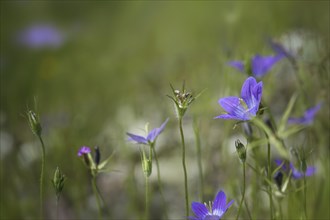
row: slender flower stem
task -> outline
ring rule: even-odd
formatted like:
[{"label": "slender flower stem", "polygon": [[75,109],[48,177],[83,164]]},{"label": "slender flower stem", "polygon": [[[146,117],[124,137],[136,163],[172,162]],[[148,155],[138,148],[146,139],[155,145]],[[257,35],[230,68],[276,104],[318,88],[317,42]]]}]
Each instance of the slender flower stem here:
[{"label": "slender flower stem", "polygon": [[307,194],[306,196],[307,192],[306,180],[306,176],[304,172],[303,182],[304,186],[304,200],[303,198],[304,204],[304,215],[305,219],[309,219],[307,217]]},{"label": "slender flower stem", "polygon": [[43,218],[43,198],[44,178],[45,161],[45,148],[44,143],[41,137],[41,135],[38,135],[38,137],[41,143],[42,153],[41,167],[40,180],[40,216],[42,220]]},{"label": "slender flower stem", "polygon": [[198,169],[199,173],[200,187],[200,201],[204,201],[204,182],[202,166],[201,148],[201,144],[200,140],[199,131],[198,127],[196,123],[194,123],[194,130],[196,142],[197,154]]},{"label": "slender flower stem", "polygon": [[99,193],[96,182],[96,175],[93,175],[92,180],[92,185],[94,194],[96,198],[98,209],[98,218],[101,219],[102,219],[101,201],[99,194]]},{"label": "slender flower stem", "polygon": [[59,218],[59,210],[58,206],[59,202],[59,196],[57,196],[56,199],[56,219],[58,220]]},{"label": "slender flower stem", "polygon": [[243,167],[242,165],[243,171],[243,188],[241,201],[239,207],[236,218],[236,220],[238,220],[240,213],[241,209],[244,199],[245,195],[246,179],[245,164],[245,162],[243,162]]},{"label": "slender flower stem", "polygon": [[150,200],[149,195],[150,197],[149,192],[149,178],[147,175],[145,178],[145,207],[146,205],[145,210],[145,219],[148,220],[149,218],[149,212]]},{"label": "slender flower stem", "polygon": [[182,118],[180,115],[179,120],[179,125],[181,138],[182,144],[182,162],[184,174],[184,178],[185,196],[186,214],[186,216],[189,216],[189,201],[188,192],[187,175],[187,171],[185,161],[185,143],[183,131],[182,124]]},{"label": "slender flower stem", "polygon": [[[267,153],[268,163],[268,167],[267,174],[269,182],[271,182],[272,181],[271,176],[271,154],[270,143],[268,135],[265,132],[266,137],[268,141],[267,142]],[[272,188],[270,184],[269,186],[269,193],[270,209],[270,219],[272,220],[273,218],[273,207],[272,192]]]},{"label": "slender flower stem", "polygon": [[163,192],[161,179],[160,172],[160,168],[158,160],[158,155],[157,157],[156,151],[153,144],[152,143],[151,147],[153,151],[155,160],[156,162],[157,172],[158,184],[161,196],[163,201],[164,209],[165,218],[168,219],[167,208],[167,207],[165,199]]}]

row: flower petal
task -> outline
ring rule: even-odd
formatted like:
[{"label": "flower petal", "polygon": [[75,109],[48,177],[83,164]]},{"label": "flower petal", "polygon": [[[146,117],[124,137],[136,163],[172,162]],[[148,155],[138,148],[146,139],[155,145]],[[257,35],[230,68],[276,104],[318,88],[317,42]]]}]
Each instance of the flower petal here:
[{"label": "flower petal", "polygon": [[207,208],[204,204],[197,202],[192,202],[192,206],[191,204],[192,210],[198,219],[204,219],[204,217],[210,214]]},{"label": "flower petal", "polygon": [[272,68],[274,64],[284,57],[283,54],[277,54],[279,55],[271,56],[263,56],[257,55],[253,57],[251,62],[252,62],[251,66],[252,68],[252,72],[256,77],[260,77],[264,75]]},{"label": "flower petal", "polygon": [[214,117],[214,119],[220,119],[231,120],[229,119],[238,120],[244,120],[240,117],[239,117],[232,115],[227,114],[224,114]]},{"label": "flower petal", "polygon": [[224,214],[226,205],[226,196],[224,192],[223,191],[219,191],[216,196],[213,203],[212,208],[212,213],[213,215],[217,215],[221,217]]},{"label": "flower petal", "polygon": [[141,144],[148,144],[148,142],[146,138],[142,136],[136,135],[130,133],[126,133],[129,137],[128,141],[129,140],[130,141],[134,141]]},{"label": "flower petal", "polygon": [[225,213],[229,207],[233,204],[234,200],[232,200],[226,205],[225,209]]},{"label": "flower petal", "polygon": [[231,61],[227,63],[229,66],[233,67],[242,72],[244,72],[244,65],[242,61]]},{"label": "flower petal", "polygon": [[148,135],[147,138],[148,141],[153,142],[157,137],[164,129],[169,119],[167,118],[163,124],[158,128],[153,129]]},{"label": "flower petal", "polygon": [[304,117],[308,120],[312,121],[313,120],[315,115],[320,109],[322,104],[320,102],[319,104],[311,108],[307,109],[305,113],[304,112]]},{"label": "flower petal", "polygon": [[308,166],[310,167],[307,167],[305,175],[308,176],[312,176],[316,171],[316,167],[312,166]]},{"label": "flower petal", "polygon": [[257,103],[255,102],[257,101],[254,97],[255,92],[254,89],[257,85],[257,82],[255,78],[253,77],[248,77],[245,81],[242,86],[241,92],[241,96],[244,101],[249,109],[250,109],[256,106]]}]

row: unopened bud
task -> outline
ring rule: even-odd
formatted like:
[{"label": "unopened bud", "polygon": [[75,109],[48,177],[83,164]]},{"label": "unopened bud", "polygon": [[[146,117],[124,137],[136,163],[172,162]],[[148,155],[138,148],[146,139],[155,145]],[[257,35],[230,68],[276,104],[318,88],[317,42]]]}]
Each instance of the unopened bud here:
[{"label": "unopened bud", "polygon": [[66,178],[64,174],[62,174],[61,170],[57,167],[54,174],[53,180],[51,181],[55,190],[56,195],[58,198],[61,193],[63,189],[65,180],[66,180]]},{"label": "unopened bud", "polygon": [[95,146],[94,149],[95,150],[94,161],[97,167],[98,164],[99,165],[101,157],[100,151],[98,146]]},{"label": "unopened bud", "polygon": [[27,115],[30,127],[32,131],[36,136],[40,136],[41,134],[42,129],[40,123],[39,117],[36,113],[31,110],[30,109],[27,113]]},{"label": "unopened bud", "polygon": [[281,190],[283,179],[283,173],[280,171],[276,173],[274,177],[275,182],[279,190]]},{"label": "unopened bud", "polygon": [[240,160],[244,163],[246,159],[246,147],[241,143],[239,139],[238,138],[235,142],[236,151],[238,155]]},{"label": "unopened bud", "polygon": [[146,157],[144,152],[142,152],[141,161],[142,159],[142,168],[145,176],[148,177],[151,175],[152,171],[152,164],[151,160]]}]

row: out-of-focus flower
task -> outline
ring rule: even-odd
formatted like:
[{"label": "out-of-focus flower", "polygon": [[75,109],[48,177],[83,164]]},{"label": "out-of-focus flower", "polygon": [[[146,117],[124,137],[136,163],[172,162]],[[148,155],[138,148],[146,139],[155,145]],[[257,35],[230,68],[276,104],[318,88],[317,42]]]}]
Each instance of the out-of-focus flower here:
[{"label": "out-of-focus flower", "polygon": [[[304,172],[303,172],[299,170],[294,167],[293,163],[290,162],[289,166],[288,168],[286,164],[283,165],[283,161],[279,159],[276,159],[275,162],[277,165],[278,166],[283,166],[281,167],[283,171],[288,172],[291,170],[292,172],[292,177],[295,179],[300,179],[304,177]],[[312,176],[316,171],[316,167],[312,166],[308,166],[306,167],[305,176]]]},{"label": "out-of-focus flower", "polygon": [[35,24],[24,29],[18,33],[17,39],[19,43],[27,47],[35,49],[48,48],[56,48],[60,47],[63,43],[65,39],[64,33],[62,32],[54,26],[49,24]]},{"label": "out-of-focus flower", "polygon": [[237,69],[242,72],[246,72],[250,73],[251,72],[256,77],[261,77],[265,75],[268,71],[270,71],[273,66],[280,60],[284,57],[284,54],[280,53],[279,54],[267,56],[256,55],[252,57],[250,65],[251,69],[247,68],[242,61],[236,61],[238,60],[228,62],[228,66],[229,65]]},{"label": "out-of-focus flower", "polygon": [[288,123],[295,124],[302,124],[307,125],[312,124],[316,113],[319,111],[322,105],[320,102],[319,104],[311,108],[307,109],[302,117],[298,117],[296,118],[292,117],[288,119]]},{"label": "out-of-focus flower", "polygon": [[129,133],[126,134],[129,136],[129,141],[134,141],[140,144],[150,145],[148,144],[153,143],[154,143],[156,139],[159,135],[164,129],[169,119],[167,118],[163,124],[158,128],[155,128],[149,132],[147,136],[145,137],[142,136]]},{"label": "out-of-focus flower", "polygon": [[80,157],[84,155],[85,154],[91,153],[91,149],[90,148],[86,146],[82,146],[79,150],[78,152],[78,156]]},{"label": "out-of-focus flower", "polygon": [[262,82],[257,83],[256,78],[250,77],[244,81],[241,91],[241,98],[232,96],[230,97],[221,98],[218,102],[221,106],[228,114],[223,114],[215,117],[215,118],[228,119],[240,120],[245,121],[249,120],[257,114],[261,100],[263,86]]},{"label": "out-of-focus flower", "polygon": [[209,205],[200,203],[201,202],[192,202],[191,207],[192,205],[192,211],[194,212],[195,216],[193,217],[189,217],[190,220],[219,220],[223,216],[234,201],[235,200],[231,200],[227,205],[226,200],[226,195],[223,191],[219,191],[221,192],[218,192],[213,202],[209,202]]}]

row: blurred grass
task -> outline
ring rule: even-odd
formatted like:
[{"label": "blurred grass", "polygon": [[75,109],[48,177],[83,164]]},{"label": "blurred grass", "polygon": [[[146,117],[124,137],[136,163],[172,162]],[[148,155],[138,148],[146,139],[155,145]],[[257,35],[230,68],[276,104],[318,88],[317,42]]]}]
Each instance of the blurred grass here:
[{"label": "blurred grass", "polygon": [[[1,177],[1,219],[33,219],[38,213],[38,202],[35,198],[38,193],[39,161],[40,148],[31,133],[24,116],[27,106],[32,107],[34,97],[38,98],[38,109],[42,117],[47,154],[46,179],[50,179],[58,164],[68,177],[62,201],[61,214],[64,218],[88,219],[96,215],[87,172],[76,156],[77,148],[83,145],[100,145],[103,155],[116,151],[113,168],[120,171],[101,176],[102,187],[111,217],[137,219],[143,215],[143,185],[137,148],[126,142],[125,132],[143,128],[145,121],[157,127],[167,116],[172,118],[156,147],[159,151],[161,168],[164,173],[164,186],[173,217],[181,216],[183,200],[181,183],[171,179],[181,175],[178,158],[180,151],[178,140],[178,134],[172,103],[165,95],[170,93],[169,82],[179,88],[185,79],[186,86],[196,93],[206,89],[202,96],[192,105],[185,123],[187,136],[189,172],[192,183],[191,191],[192,199],[197,199],[197,167],[191,122],[192,116],[197,117],[201,124],[201,135],[207,199],[212,199],[215,190],[221,188],[229,191],[228,196],[237,194],[240,171],[232,168],[237,166],[238,161],[228,145],[228,138],[233,135],[232,123],[211,119],[222,111],[216,100],[226,95],[238,95],[245,76],[226,66],[226,62],[233,59],[242,59],[256,53],[267,54],[273,53],[267,45],[267,38],[279,38],[284,34],[299,29],[311,31],[322,37],[329,54],[329,2],[325,1],[206,1],[161,1],[67,2],[43,2],[1,1],[1,95],[1,131],[10,135],[13,144],[1,143]],[[300,75],[304,82],[303,88],[307,93],[295,108],[297,116],[318,101],[323,100],[324,106],[309,134],[308,144],[313,143],[313,163],[320,167],[320,173],[310,184],[311,198],[309,206],[315,205],[319,211],[313,214],[315,218],[329,218],[329,196],[329,178],[323,175],[329,172],[329,61],[322,70],[320,63],[302,65]],[[61,47],[56,49],[30,50],[16,44],[14,37],[20,29],[37,22],[45,22],[55,25],[69,36]],[[300,87],[278,67],[263,79],[265,87],[264,96],[279,117],[293,92]],[[47,207],[53,210],[55,198],[49,181],[46,185],[47,193]],[[153,203],[155,210],[162,207],[155,192]],[[173,158],[173,165],[164,166],[169,158]],[[295,205],[292,218],[300,206]],[[50,218],[55,215],[52,210],[47,213]],[[10,149],[6,154],[3,145]],[[323,57],[316,57],[317,62]]]}]

